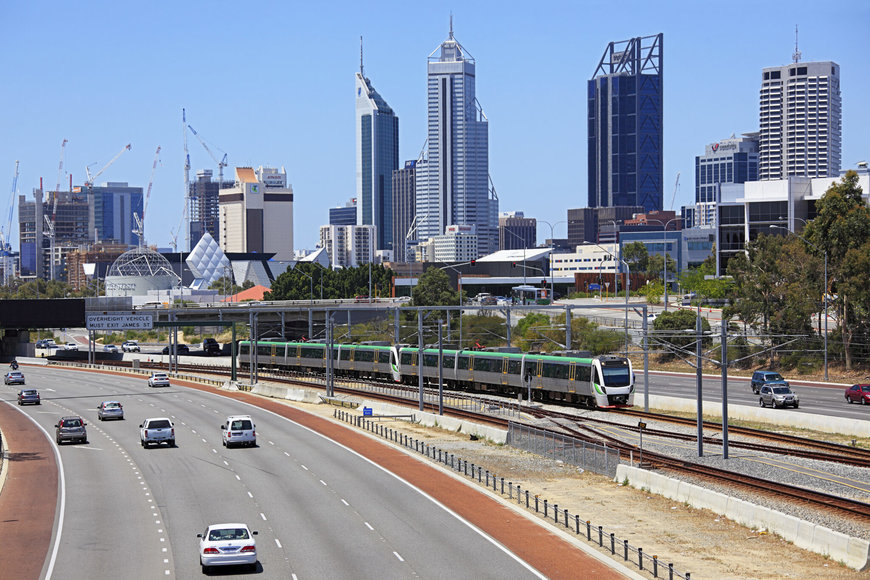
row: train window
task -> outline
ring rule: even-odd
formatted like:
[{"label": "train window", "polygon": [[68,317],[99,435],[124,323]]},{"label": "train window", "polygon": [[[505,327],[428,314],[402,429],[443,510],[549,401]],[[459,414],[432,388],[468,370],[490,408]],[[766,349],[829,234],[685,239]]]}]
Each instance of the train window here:
[{"label": "train window", "polygon": [[258,344],[257,351],[258,355],[263,355],[270,356],[272,353],[273,345],[267,344]]},{"label": "train window", "polygon": [[438,354],[432,354],[424,353],[423,359],[423,363],[425,367],[437,367]]},{"label": "train window", "polygon": [[373,362],[374,358],[374,352],[369,350],[364,350],[356,349],[354,357],[355,361],[364,362]]},{"label": "train window", "polygon": [[345,349],[341,349],[339,357],[340,360],[349,361],[351,360],[352,349],[348,348],[343,348]]},{"label": "train window", "polygon": [[378,362],[384,364],[389,364],[390,360],[390,352],[386,350],[380,350],[382,351],[378,351]]},{"label": "train window", "polygon": [[604,382],[605,386],[619,387],[631,385],[631,379],[627,363],[626,365],[617,367],[611,366],[606,366],[603,368],[604,376]]},{"label": "train window", "polygon": [[493,372],[494,368],[493,362],[494,363],[493,359],[485,358],[475,358],[474,363],[474,371],[483,372]]},{"label": "train window", "polygon": [[320,359],[324,357],[324,352],[322,348],[314,347],[301,347],[300,350],[302,358]]},{"label": "train window", "polygon": [[510,359],[508,365],[508,374],[519,375],[521,370],[521,360],[515,359]]},{"label": "train window", "polygon": [[469,356],[467,355],[460,354],[457,366],[459,370],[468,370],[469,366]]},{"label": "train window", "polygon": [[575,380],[580,381],[589,382],[591,377],[591,366],[582,364],[577,364],[575,370]]},{"label": "train window", "polygon": [[413,359],[412,352],[403,351],[400,355],[402,365],[413,365]]},{"label": "train window", "polygon": [[442,368],[446,368],[453,369],[455,362],[455,355],[444,355],[442,359]]},{"label": "train window", "polygon": [[546,378],[561,379],[568,379],[569,365],[564,363],[548,362],[544,362],[543,367],[542,376]]},{"label": "train window", "polygon": [[248,355],[250,347],[249,344],[245,343],[241,343],[239,346],[239,354],[242,355]]}]

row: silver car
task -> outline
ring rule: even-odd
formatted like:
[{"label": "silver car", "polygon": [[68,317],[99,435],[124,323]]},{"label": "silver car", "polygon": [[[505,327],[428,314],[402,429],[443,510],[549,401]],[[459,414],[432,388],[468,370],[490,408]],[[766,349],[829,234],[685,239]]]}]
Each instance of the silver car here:
[{"label": "silver car", "polygon": [[116,419],[120,420],[124,420],[124,412],[122,404],[117,401],[103,401],[97,408],[98,413],[97,414],[98,420]]},{"label": "silver car", "polygon": [[148,380],[148,387],[169,387],[170,383],[169,378],[167,374],[162,372],[154,372]]},{"label": "silver car", "polygon": [[799,408],[799,397],[787,386],[775,385],[763,385],[760,390],[759,406],[764,407],[768,406],[775,407],[783,407],[792,406],[795,408]]},{"label": "silver car", "polygon": [[88,443],[86,427],[86,423],[81,417],[75,416],[68,416],[60,419],[56,425],[56,440],[58,445],[65,441],[74,442]]}]

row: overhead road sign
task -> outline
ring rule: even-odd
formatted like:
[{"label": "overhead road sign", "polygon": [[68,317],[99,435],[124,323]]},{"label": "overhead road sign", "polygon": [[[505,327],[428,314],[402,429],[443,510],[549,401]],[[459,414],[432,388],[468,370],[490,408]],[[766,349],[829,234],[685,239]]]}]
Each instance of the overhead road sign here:
[{"label": "overhead road sign", "polygon": [[86,326],[88,330],[149,330],[153,328],[153,316],[150,314],[133,314],[122,312],[107,312],[96,314],[86,313]]}]

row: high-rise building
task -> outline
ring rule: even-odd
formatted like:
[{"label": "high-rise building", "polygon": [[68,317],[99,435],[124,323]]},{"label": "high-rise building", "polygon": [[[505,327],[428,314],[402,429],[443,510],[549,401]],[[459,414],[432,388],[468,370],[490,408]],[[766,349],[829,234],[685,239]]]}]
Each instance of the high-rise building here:
[{"label": "high-rise building", "polygon": [[339,267],[348,268],[370,263],[374,261],[375,251],[374,247],[376,230],[375,226],[369,225],[355,225],[343,226],[325,225],[320,227],[320,247],[325,249],[329,257],[330,264],[333,269]]},{"label": "high-rise building", "polygon": [[496,251],[498,244],[498,198],[490,194],[488,152],[488,122],[476,97],[476,64],[474,58],[453,38],[452,19],[449,36],[428,58],[428,139],[424,157],[416,168],[416,208],[418,224],[418,239],[422,240],[444,234],[446,227],[452,225],[475,225],[479,239],[479,250],[484,254]]},{"label": "high-rise building", "polygon": [[89,223],[91,230],[88,235],[93,234],[92,241],[113,244],[123,244],[134,246],[139,244],[139,236],[133,231],[137,229],[133,213],[137,214],[141,218],[143,214],[143,189],[139,187],[131,187],[125,182],[109,182],[99,186],[85,186],[81,188],[74,188],[74,192],[80,190],[88,195],[90,208]]},{"label": "high-rise building", "polygon": [[432,237],[434,250],[433,261],[438,262],[458,262],[474,260],[480,256],[478,245],[479,240],[473,225],[452,225],[445,227],[445,234]]},{"label": "high-rise building", "polygon": [[376,250],[392,249],[392,172],[399,167],[399,121],[394,112],[374,88],[369,79],[365,77],[361,58],[360,71],[355,74],[356,84],[356,161],[357,225],[374,225],[376,229]]},{"label": "high-rise building", "polygon": [[222,189],[219,196],[220,212],[220,247],[225,252],[239,252],[274,253],[273,259],[277,261],[293,261],[293,189],[287,182],[285,170],[260,166],[256,171],[250,167],[239,167],[235,169],[236,179],[232,188]]},{"label": "high-rise building", "polygon": [[219,243],[220,239],[219,210],[219,197],[220,189],[233,187],[233,181],[212,181],[213,171],[209,169],[200,169],[196,175],[196,181],[190,183],[190,237],[191,247],[195,247],[206,231]]},{"label": "high-rise building", "polygon": [[500,215],[498,223],[499,231],[499,250],[507,250],[529,248],[536,248],[537,238],[536,218],[525,218],[523,212],[505,212]]},{"label": "high-rise building", "polygon": [[588,207],[643,206],[646,211],[662,210],[663,204],[663,34],[609,43],[588,85]]},{"label": "high-rise building", "polygon": [[732,137],[707,145],[704,156],[695,156],[695,208],[692,216],[695,221],[684,223],[685,227],[716,226],[716,205],[721,196],[720,190],[722,184],[741,183],[758,180],[758,133],[748,133],[740,138]]},{"label": "high-rise building", "polygon": [[329,225],[357,225],[357,198],[352,198],[342,207],[329,208]]},{"label": "high-rise building", "polygon": [[393,171],[392,180],[392,212],[393,234],[392,238],[393,258],[396,262],[407,262],[407,244],[413,240],[409,239],[410,233],[415,241],[417,237],[411,231],[415,215],[415,196],[416,160],[405,161],[404,168]]},{"label": "high-rise building", "polygon": [[817,177],[838,177],[841,160],[841,105],[839,65],[831,61],[801,63],[797,52],[791,65],[763,68],[760,98],[759,180],[775,180],[790,176]]}]

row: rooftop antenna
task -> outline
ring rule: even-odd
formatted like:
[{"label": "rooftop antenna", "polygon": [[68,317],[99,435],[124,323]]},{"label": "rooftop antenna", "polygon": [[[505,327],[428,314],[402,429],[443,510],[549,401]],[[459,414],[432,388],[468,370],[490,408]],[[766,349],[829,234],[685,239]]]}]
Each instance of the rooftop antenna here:
[{"label": "rooftop antenna", "polygon": [[801,58],[801,53],[798,48],[798,24],[795,27],[795,51],[792,56],[794,63],[798,63]]},{"label": "rooftop antenna", "polygon": [[449,38],[451,41],[454,37],[453,30],[453,23],[452,12],[451,10],[450,16],[449,23],[450,21],[449,30]]},{"label": "rooftop antenna", "polygon": [[363,38],[361,34],[360,39],[360,73],[364,78],[363,56]]}]

